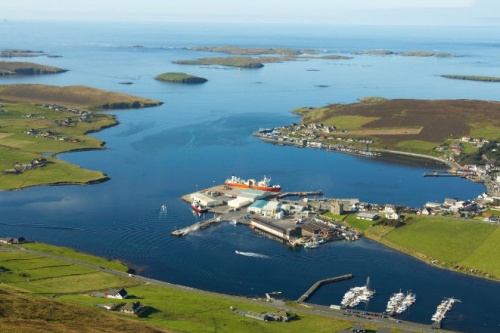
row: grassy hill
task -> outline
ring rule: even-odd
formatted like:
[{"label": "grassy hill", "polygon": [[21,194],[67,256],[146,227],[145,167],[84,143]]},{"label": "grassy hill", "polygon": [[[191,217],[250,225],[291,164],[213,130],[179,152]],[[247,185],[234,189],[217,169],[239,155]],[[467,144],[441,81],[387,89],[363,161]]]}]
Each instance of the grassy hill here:
[{"label": "grassy hill", "polygon": [[[347,104],[333,104],[317,108],[304,108],[293,111],[302,115],[302,124],[320,123],[337,127],[337,132],[331,135],[336,136],[368,137],[374,139],[378,146],[383,148],[433,154],[433,148],[451,138],[458,138],[464,136],[479,137],[492,140],[500,140],[500,103],[496,102],[473,100],[426,100],[369,98],[357,103]],[[340,130],[346,130],[342,134]]]}]

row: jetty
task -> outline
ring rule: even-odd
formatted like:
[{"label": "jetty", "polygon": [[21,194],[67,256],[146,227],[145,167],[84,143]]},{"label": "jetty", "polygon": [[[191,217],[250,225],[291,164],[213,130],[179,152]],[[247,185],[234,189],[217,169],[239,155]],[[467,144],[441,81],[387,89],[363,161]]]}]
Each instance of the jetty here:
[{"label": "jetty", "polygon": [[209,226],[223,222],[218,218],[212,218],[199,222],[198,222],[192,225],[176,230],[172,232],[171,233],[172,236],[180,237],[185,236],[192,231],[208,228]]},{"label": "jetty", "polygon": [[458,177],[462,176],[460,175],[455,172],[445,171],[433,171],[435,172],[428,173],[424,173],[423,176],[426,177]]},{"label": "jetty", "polygon": [[276,198],[280,199],[285,197],[292,196],[302,197],[318,195],[323,195],[323,192],[320,190],[316,191],[312,191],[292,192],[286,192],[276,195]]},{"label": "jetty", "polygon": [[452,297],[450,298],[445,298],[437,307],[437,309],[435,313],[432,317],[433,322],[432,327],[433,329],[437,329],[441,328],[442,322],[442,321],[445,317],[446,313],[450,310],[455,302],[459,302],[461,301]]},{"label": "jetty", "polygon": [[319,287],[325,284],[327,284],[341,281],[351,279],[355,276],[352,274],[348,274],[344,275],[320,280],[313,284],[297,301],[297,303],[301,303],[306,301]]}]

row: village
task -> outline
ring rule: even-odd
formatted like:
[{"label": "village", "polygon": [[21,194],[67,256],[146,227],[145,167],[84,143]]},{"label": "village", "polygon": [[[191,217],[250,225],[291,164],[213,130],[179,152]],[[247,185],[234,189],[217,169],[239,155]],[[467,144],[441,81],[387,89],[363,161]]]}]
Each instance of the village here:
[{"label": "village", "polygon": [[[379,157],[386,151],[373,147],[374,141],[369,138],[359,138],[349,135],[350,131],[338,129],[334,126],[312,123],[307,125],[292,123],[291,125],[267,129],[261,129],[252,134],[264,141],[276,144],[321,149],[366,157]],[[474,138],[467,136],[451,139],[445,144],[439,145],[433,149],[441,155],[438,157],[426,156],[446,164],[453,170],[442,173],[425,174],[431,176],[453,176],[465,178],[471,181],[484,183],[489,194],[495,196],[500,196],[500,167],[496,158],[489,156],[485,153],[480,154],[481,163],[467,163],[459,164],[460,158],[465,155],[465,144],[478,149],[490,148],[488,151],[489,155],[496,154],[500,143],[481,138]],[[416,154],[391,151],[389,152],[426,157]]]}]

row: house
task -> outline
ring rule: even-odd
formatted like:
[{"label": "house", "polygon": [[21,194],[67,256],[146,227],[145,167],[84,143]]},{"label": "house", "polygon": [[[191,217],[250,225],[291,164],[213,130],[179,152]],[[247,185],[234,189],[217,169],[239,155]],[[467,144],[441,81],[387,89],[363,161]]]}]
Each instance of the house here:
[{"label": "house", "polygon": [[397,214],[396,210],[394,205],[389,205],[389,204],[385,206],[384,211],[386,219],[397,220],[399,219],[399,214]]},{"label": "house", "polygon": [[105,297],[110,298],[121,299],[125,299],[129,296],[128,295],[125,289],[123,288],[119,289],[110,289],[108,292],[104,293]]},{"label": "house", "polygon": [[366,220],[373,221],[379,218],[379,216],[377,212],[373,211],[363,211],[357,213],[357,218],[360,219]]},{"label": "house", "polygon": [[28,241],[23,237],[18,237],[11,238],[13,237],[9,237],[7,238],[2,238],[0,239],[0,243],[9,244],[22,244]]},{"label": "house", "polygon": [[135,315],[139,316],[145,309],[145,307],[139,302],[130,302],[132,303],[127,303],[123,306],[120,308],[120,312],[128,314]]}]

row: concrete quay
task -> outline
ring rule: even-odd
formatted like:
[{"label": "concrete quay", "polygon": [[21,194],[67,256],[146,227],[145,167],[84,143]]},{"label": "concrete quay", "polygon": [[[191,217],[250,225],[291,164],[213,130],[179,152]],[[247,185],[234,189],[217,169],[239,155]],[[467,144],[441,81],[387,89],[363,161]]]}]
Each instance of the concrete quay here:
[{"label": "concrete quay", "polygon": [[313,284],[297,301],[297,303],[301,303],[306,301],[318,288],[325,284],[337,282],[346,280],[351,279],[354,277],[352,274],[348,274],[344,275],[320,280]]}]

